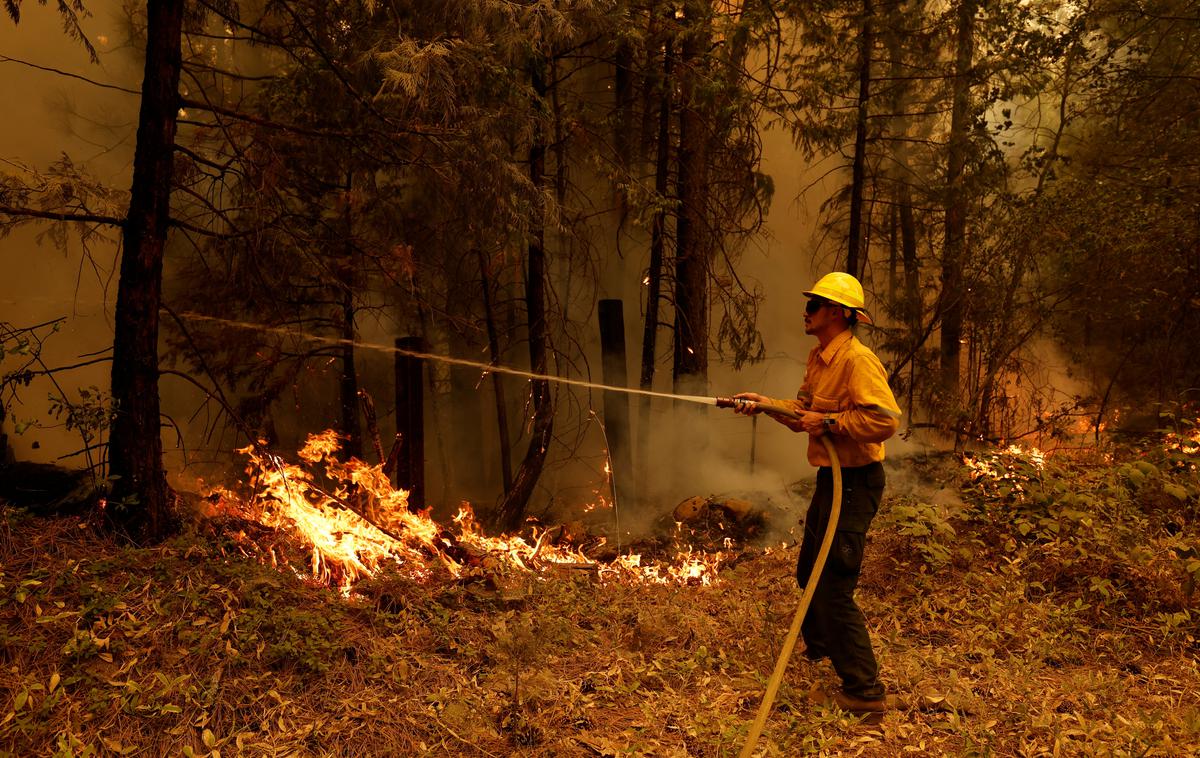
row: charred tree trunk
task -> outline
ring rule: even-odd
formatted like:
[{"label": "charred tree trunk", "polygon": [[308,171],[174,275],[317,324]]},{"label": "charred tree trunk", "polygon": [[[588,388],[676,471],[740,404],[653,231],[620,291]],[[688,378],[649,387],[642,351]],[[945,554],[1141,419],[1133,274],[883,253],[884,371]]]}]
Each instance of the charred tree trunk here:
[{"label": "charred tree trunk", "polygon": [[[660,204],[652,223],[649,265],[647,273],[647,296],[641,355],[640,388],[648,391],[652,389],[656,366],[657,338],[662,291],[663,267],[667,217],[665,206],[670,180],[670,126],[673,108],[672,89],[673,43],[668,39],[663,56],[663,66],[660,87],[659,117],[655,166],[655,190]],[[645,460],[649,435],[650,397],[643,395],[639,397],[638,446],[640,460]]]},{"label": "charred tree trunk", "polygon": [[395,424],[402,446],[395,469],[397,486],[409,490],[408,507],[412,512],[426,507],[425,474],[424,388],[422,360],[406,353],[425,352],[425,345],[420,337],[396,338],[395,373],[396,418]]},{"label": "charred tree trunk", "polygon": [[860,37],[859,68],[859,83],[850,206],[850,222],[846,271],[860,279],[865,263],[862,247],[862,211],[865,180],[866,138],[871,79],[871,63],[874,40],[873,27],[873,0],[863,0],[863,16]]},{"label": "charred tree trunk", "polygon": [[342,369],[340,379],[340,402],[341,408],[340,431],[346,438],[342,448],[343,457],[354,457],[362,459],[362,434],[359,414],[358,385],[355,363],[355,340],[353,291],[349,285],[343,289],[342,315],[342,342],[340,346]]},{"label": "charred tree trunk", "polygon": [[148,4],[146,55],[129,210],[123,226],[121,266],[116,309],[111,388],[115,409],[108,449],[109,474],[115,479],[105,512],[109,525],[137,542],[160,539],[172,530],[171,495],[163,469],[160,418],[158,339],[164,249],[168,229],[181,57],[182,0],[151,0]]},{"label": "charred tree trunk", "polygon": [[[512,446],[507,417],[507,409],[502,375],[493,371],[492,378],[496,407],[503,487],[506,493],[513,489],[513,478],[511,466],[512,456]],[[482,283],[482,293],[485,311],[485,320],[489,349],[490,360],[493,365],[501,365],[502,358],[491,290],[491,279],[485,254],[481,249],[477,249]]]},{"label": "charred tree trunk", "polygon": [[941,385],[948,401],[957,406],[960,394],[960,357],[965,305],[963,274],[966,254],[965,246],[968,199],[965,195],[963,181],[970,144],[970,98],[971,72],[974,49],[974,31],[976,0],[962,0],[958,9],[958,22],[947,171],[945,207],[945,235],[941,279],[943,301],[940,345]]},{"label": "charred tree trunk", "polygon": [[[635,491],[630,443],[629,396],[625,393],[605,392],[603,399],[605,436],[607,440],[614,501],[621,507],[627,505]],[[599,303],[599,328],[601,340],[602,364],[602,375],[604,384],[615,387],[627,387],[628,383],[623,305],[620,299],[602,299]]]},{"label": "charred tree trunk", "polygon": [[702,92],[704,57],[709,45],[709,8],[706,2],[688,0],[684,3],[683,38],[680,63],[682,82],[678,169],[679,212],[676,237],[677,250],[674,288],[675,306],[673,377],[675,392],[704,392],[707,384],[708,304],[708,285],[711,245],[708,215],[708,137]]},{"label": "charred tree trunk", "polygon": [[[531,65],[531,84],[536,96],[533,137],[529,152],[530,180],[536,196],[527,253],[525,285],[531,371],[545,375],[548,367],[548,328],[546,316],[545,289],[544,206],[541,195],[545,182],[545,162],[546,150],[544,130],[541,126],[548,89],[545,76],[546,60],[538,60]],[[526,507],[542,471],[552,437],[553,425],[553,408],[549,382],[543,378],[530,381],[532,397],[533,419],[530,444],[512,485],[499,506],[497,520],[499,525],[510,530],[518,528],[523,520]]]},{"label": "charred tree trunk", "polygon": [[340,378],[340,431],[346,438],[342,448],[342,456],[363,459],[362,434],[359,412],[358,383],[355,362],[355,307],[354,303],[355,277],[352,206],[353,175],[348,171],[345,178],[344,241],[343,260],[339,262],[341,269],[338,273],[341,281],[342,297],[340,325],[342,342],[340,346],[342,370]]},{"label": "charred tree trunk", "polygon": [[633,46],[630,41],[623,39],[618,44],[615,55],[614,95],[617,116],[615,124],[615,145],[622,168],[628,169],[632,163],[633,143],[633,124],[635,87],[634,82],[634,55]]},{"label": "charred tree trunk", "polygon": [[[638,128],[637,150],[640,158],[643,151],[648,155],[650,150],[654,148],[657,131],[655,118],[658,114],[656,103],[661,102],[662,96],[661,90],[662,78],[656,74],[648,73],[638,78],[639,90],[638,94],[640,118]],[[648,16],[641,54],[645,58],[647,70],[663,51],[663,44],[670,45],[672,40],[670,30],[673,25],[673,18],[668,17],[667,12],[652,12]]]}]

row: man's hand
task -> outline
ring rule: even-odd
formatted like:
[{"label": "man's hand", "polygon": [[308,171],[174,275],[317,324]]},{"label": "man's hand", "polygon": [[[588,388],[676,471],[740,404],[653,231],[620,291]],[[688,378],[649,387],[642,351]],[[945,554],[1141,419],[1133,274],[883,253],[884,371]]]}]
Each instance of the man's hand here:
[{"label": "man's hand", "polygon": [[807,411],[801,414],[799,421],[804,430],[814,437],[821,437],[827,433],[827,428],[824,419],[824,414],[813,411]]},{"label": "man's hand", "polygon": [[735,394],[732,399],[752,401],[747,403],[734,405],[733,409],[736,413],[751,416],[756,415],[762,411],[757,403],[770,404],[771,399],[758,393],[748,392]]}]

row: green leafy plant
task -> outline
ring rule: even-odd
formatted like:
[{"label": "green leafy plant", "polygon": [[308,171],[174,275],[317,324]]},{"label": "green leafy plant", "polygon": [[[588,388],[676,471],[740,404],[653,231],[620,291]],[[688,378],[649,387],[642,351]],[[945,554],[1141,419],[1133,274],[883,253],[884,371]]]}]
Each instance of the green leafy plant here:
[{"label": "green leafy plant", "polygon": [[879,517],[880,526],[886,527],[907,538],[931,568],[937,568],[949,563],[953,556],[956,545],[957,533],[943,509],[933,504],[906,498],[893,503]]},{"label": "green leafy plant", "polygon": [[49,394],[49,414],[61,422],[67,430],[77,433],[82,441],[83,446],[79,452],[84,455],[89,470],[95,474],[103,474],[102,462],[94,456],[98,449],[102,448],[104,434],[110,427],[114,411],[112,400],[109,394],[93,385],[79,390],[77,400],[68,400],[65,394]]},{"label": "green leafy plant", "polygon": [[347,643],[337,617],[328,613],[319,613],[285,604],[277,605],[257,601],[239,615],[239,638],[248,649],[256,651],[267,665],[277,668],[288,668],[305,675],[318,675],[326,673],[335,661],[344,660]]}]

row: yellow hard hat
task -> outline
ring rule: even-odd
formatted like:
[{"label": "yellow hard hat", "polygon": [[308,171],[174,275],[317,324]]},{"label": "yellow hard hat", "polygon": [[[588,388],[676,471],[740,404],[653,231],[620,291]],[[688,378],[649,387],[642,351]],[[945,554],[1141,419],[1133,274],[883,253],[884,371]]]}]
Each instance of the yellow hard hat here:
[{"label": "yellow hard hat", "polygon": [[865,310],[864,290],[860,282],[853,275],[843,272],[833,272],[824,276],[816,282],[810,290],[802,292],[806,297],[820,297],[858,312],[859,320],[865,323],[872,323],[871,319]]}]

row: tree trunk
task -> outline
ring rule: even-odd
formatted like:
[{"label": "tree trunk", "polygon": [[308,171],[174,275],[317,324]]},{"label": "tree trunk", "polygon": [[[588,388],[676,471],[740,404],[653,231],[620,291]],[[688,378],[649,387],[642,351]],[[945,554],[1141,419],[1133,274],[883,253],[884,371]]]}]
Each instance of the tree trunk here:
[{"label": "tree trunk", "polygon": [[862,211],[865,177],[866,138],[871,78],[871,61],[874,41],[873,28],[873,0],[863,0],[863,16],[860,36],[859,85],[854,152],[853,158],[850,209],[850,222],[846,271],[860,279],[866,262],[862,249]]},{"label": "tree trunk", "polygon": [[[639,156],[653,144],[657,130],[654,118],[658,112],[654,104],[662,99],[660,87],[663,81],[660,77],[648,74],[638,78],[639,89],[640,115],[638,130],[637,150]],[[674,26],[673,11],[664,9],[657,12],[653,11],[649,12],[646,28],[643,34],[643,52],[647,68],[663,51],[663,45],[671,45],[673,41],[672,30]]]},{"label": "tree trunk", "polygon": [[906,313],[906,321],[915,334],[919,329],[922,307],[920,288],[920,270],[917,255],[916,229],[911,197],[911,188],[905,183],[900,187],[899,213],[901,240],[901,251],[904,274],[904,298]]},{"label": "tree trunk", "polygon": [[[899,312],[912,340],[920,339],[922,307],[919,285],[919,265],[917,259],[916,229],[912,198],[907,143],[903,140],[896,140],[892,152],[893,173],[895,185],[894,195],[899,229],[899,241],[904,281],[903,295],[892,292],[892,301],[899,304]],[[902,3],[890,9],[890,22],[885,24],[885,39],[889,53],[889,78],[892,86],[891,111],[896,114],[904,114],[906,105],[906,91],[900,83],[904,77],[904,47],[896,25],[902,25],[907,17],[907,10]],[[908,135],[909,125],[905,119],[898,131],[902,135]]]},{"label": "tree trunk", "polygon": [[[503,488],[506,493],[513,489],[513,476],[511,467],[512,453],[512,446],[507,418],[507,409],[503,381],[503,377],[500,373],[492,372],[492,378],[496,407]],[[482,290],[485,312],[485,319],[490,359],[493,365],[500,365],[502,361],[498,332],[491,292],[491,280],[485,254],[480,247],[477,251],[482,281]]]},{"label": "tree trunk", "polygon": [[[535,195],[535,200],[526,265],[526,301],[531,371],[545,375],[548,366],[547,353],[548,333],[545,298],[544,204],[541,195],[544,185],[546,146],[541,112],[532,114],[534,121],[533,137],[529,152],[530,176]],[[553,408],[549,382],[543,378],[530,381],[534,416],[530,443],[513,483],[499,506],[497,523],[508,530],[517,529],[522,522],[526,507],[542,471],[552,437],[553,423]],[[545,60],[537,60],[531,67],[531,81],[537,99],[533,106],[540,111],[543,107],[548,89],[545,78]]]},{"label": "tree trunk", "polygon": [[[629,395],[617,392],[605,392],[602,399],[604,414],[604,434],[607,444],[613,499],[618,507],[626,507],[634,498],[636,488],[634,479],[630,443]],[[601,341],[602,375],[604,384],[613,387],[627,387],[629,383],[626,356],[625,330],[622,301],[618,299],[601,299],[599,303],[599,329]]]},{"label": "tree trunk", "polygon": [[424,382],[423,361],[400,351],[415,352],[426,352],[427,348],[422,337],[411,337],[396,338],[395,371],[395,424],[402,446],[395,470],[397,486],[409,490],[408,506],[410,511],[417,511],[428,506],[425,485]]},{"label": "tree trunk", "polygon": [[4,404],[0,402],[0,467],[10,463],[8,443],[8,436],[4,431],[4,426],[6,418],[6,408]]},{"label": "tree trunk", "polygon": [[889,214],[888,255],[888,303],[897,303],[898,286],[899,238],[899,212],[898,205],[892,205]]},{"label": "tree trunk", "polygon": [[172,530],[171,497],[163,469],[159,395],[158,337],[164,248],[168,231],[181,56],[182,0],[151,0],[148,4],[146,55],[129,210],[123,226],[121,266],[116,308],[111,391],[115,408],[108,450],[109,474],[115,479],[105,510],[109,524],[136,542],[161,539]]},{"label": "tree trunk", "polygon": [[354,296],[356,280],[352,209],[353,173],[348,171],[345,176],[343,259],[339,262],[342,294],[341,313],[341,337],[343,341],[340,346],[342,370],[340,378],[340,421],[339,430],[346,438],[342,446],[342,457],[363,458],[362,433],[359,412],[358,385],[355,361],[355,315]]},{"label": "tree trunk", "polygon": [[964,194],[963,180],[970,143],[970,101],[971,71],[974,48],[974,31],[976,0],[961,0],[958,11],[958,26],[948,158],[945,206],[945,235],[941,279],[942,314],[940,352],[942,390],[950,403],[957,406],[960,394],[960,358],[965,302],[963,275],[966,252],[965,245],[968,199]]},{"label": "tree trunk", "polygon": [[[477,502],[481,500],[486,490],[486,479],[484,475],[484,461],[485,449],[482,445],[482,421],[485,417],[483,394],[479,390],[481,376],[478,368],[454,365],[448,367],[449,379],[449,392],[444,405],[448,422],[445,434],[448,450],[438,449],[442,453],[443,487],[450,485],[462,490],[461,497]],[[478,345],[473,345],[458,329],[450,329],[448,338],[449,352],[453,358],[475,361],[479,358]],[[452,318],[466,318],[466,314],[457,313],[462,303],[451,303],[452,297],[447,296],[446,313],[456,314]],[[440,428],[438,413],[434,411],[435,428]],[[458,278],[459,289],[467,289]],[[438,398],[438,394],[435,390],[430,399]]]},{"label": "tree trunk", "polygon": [[[660,318],[659,311],[661,303],[664,253],[667,216],[665,204],[669,189],[670,167],[670,125],[673,108],[672,89],[673,43],[668,39],[663,55],[663,66],[660,87],[659,117],[655,167],[655,189],[659,204],[652,223],[649,266],[647,273],[647,296],[641,355],[640,388],[647,391],[652,390],[656,366],[657,334]],[[647,460],[650,419],[650,397],[643,395],[639,397],[638,443],[637,448],[639,461]]]},{"label": "tree trunk", "polygon": [[359,412],[357,374],[355,364],[355,339],[353,291],[348,282],[343,291],[342,314],[342,343],[340,347],[342,370],[340,378],[340,402],[341,406],[340,431],[346,438],[342,448],[343,457],[354,457],[362,459],[362,436]]},{"label": "tree trunk", "polygon": [[632,43],[627,39],[622,39],[617,44],[614,63],[614,92],[617,117],[614,124],[616,152],[622,168],[628,170],[632,163],[633,143],[633,125],[635,85],[634,78],[634,52]]},{"label": "tree trunk", "polygon": [[708,216],[708,154],[709,138],[706,122],[706,110],[701,93],[704,79],[704,57],[710,42],[709,10],[707,2],[688,0],[684,4],[684,36],[681,52],[681,106],[678,169],[679,212],[676,237],[675,308],[673,372],[675,392],[704,393],[707,383],[708,303],[708,283],[711,252],[711,233]]}]

